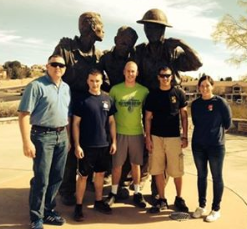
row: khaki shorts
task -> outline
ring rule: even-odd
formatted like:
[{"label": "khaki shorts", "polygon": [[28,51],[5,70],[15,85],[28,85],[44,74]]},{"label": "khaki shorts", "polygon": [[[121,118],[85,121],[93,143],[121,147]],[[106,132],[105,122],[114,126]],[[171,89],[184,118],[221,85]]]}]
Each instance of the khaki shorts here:
[{"label": "khaki shorts", "polygon": [[156,175],[163,174],[165,170],[166,172],[169,176],[176,178],[177,177],[181,177],[184,173],[184,164],[183,159],[184,155],[182,152],[181,144],[181,140],[180,137],[160,137],[152,135],[153,149],[152,153],[149,154],[149,171],[151,175]]},{"label": "khaki shorts", "polygon": [[112,166],[114,167],[123,166],[123,165],[126,160],[128,155],[129,155],[129,159],[131,163],[138,165],[142,165],[143,163],[144,143],[144,136],[142,135],[127,135],[117,134],[117,151],[112,157]]}]

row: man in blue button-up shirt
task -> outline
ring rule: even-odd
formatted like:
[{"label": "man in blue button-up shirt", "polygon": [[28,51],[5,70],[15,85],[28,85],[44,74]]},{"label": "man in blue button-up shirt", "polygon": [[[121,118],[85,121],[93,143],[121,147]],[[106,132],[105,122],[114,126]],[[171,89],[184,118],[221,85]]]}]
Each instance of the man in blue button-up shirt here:
[{"label": "man in blue button-up shirt", "polygon": [[70,91],[69,87],[61,78],[65,71],[66,67],[64,59],[58,55],[53,55],[48,59],[47,70],[47,75],[41,77],[31,82],[26,88],[19,106],[19,122],[23,145],[24,155],[33,159],[33,166],[34,176],[31,180],[31,185],[29,202],[31,227],[35,229],[43,229],[43,223],[55,225],[61,225],[66,221],[54,211],[56,205],[55,201],[55,197],[62,181],[69,145],[68,135],[70,98]]}]

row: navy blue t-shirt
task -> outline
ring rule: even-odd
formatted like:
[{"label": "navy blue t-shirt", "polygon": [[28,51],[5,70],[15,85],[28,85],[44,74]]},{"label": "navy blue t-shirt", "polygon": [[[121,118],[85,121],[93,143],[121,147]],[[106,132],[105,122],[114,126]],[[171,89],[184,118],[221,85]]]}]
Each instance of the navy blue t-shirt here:
[{"label": "navy blue t-shirt", "polygon": [[229,128],[231,124],[231,111],[229,106],[223,98],[219,96],[215,96],[208,100],[203,100],[201,97],[193,101],[191,107],[191,112],[192,120],[194,125],[194,129],[192,139],[192,145],[207,146],[213,146],[224,145],[225,141],[225,129]]},{"label": "navy blue t-shirt", "polygon": [[82,147],[104,147],[109,146],[109,137],[108,139],[109,131],[109,116],[113,115],[117,111],[112,100],[110,97],[102,92],[100,95],[93,95],[88,92],[80,95],[74,102],[73,105],[73,114],[77,116],[81,117],[80,130],[80,143]]},{"label": "navy blue t-shirt", "polygon": [[180,137],[180,109],[188,105],[187,104],[185,93],[182,90],[178,88],[173,87],[169,90],[165,91],[158,89],[149,93],[146,100],[145,106],[145,110],[152,112],[153,115],[151,127],[151,134],[156,136],[163,137]]}]

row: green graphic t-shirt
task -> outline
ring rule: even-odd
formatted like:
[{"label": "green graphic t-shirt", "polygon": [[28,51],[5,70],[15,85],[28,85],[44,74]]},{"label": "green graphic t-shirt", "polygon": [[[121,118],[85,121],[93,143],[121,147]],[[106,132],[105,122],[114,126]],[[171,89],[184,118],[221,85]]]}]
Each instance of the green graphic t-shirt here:
[{"label": "green graphic t-shirt", "polygon": [[142,114],[142,109],[145,100],[149,90],[145,87],[137,83],[134,87],[126,87],[124,82],[111,87],[113,88],[110,91],[110,95],[114,100],[117,111],[115,114],[116,123],[117,127],[117,133],[127,135],[138,135],[143,133]]}]

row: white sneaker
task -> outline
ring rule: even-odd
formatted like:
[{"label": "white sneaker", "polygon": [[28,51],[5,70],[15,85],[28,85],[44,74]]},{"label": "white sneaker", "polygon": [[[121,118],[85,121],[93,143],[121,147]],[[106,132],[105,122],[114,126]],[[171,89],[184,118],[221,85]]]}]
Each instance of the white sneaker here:
[{"label": "white sneaker", "polygon": [[202,217],[202,215],[206,213],[206,209],[204,208],[198,207],[192,215],[193,218],[198,218]]},{"label": "white sneaker", "polygon": [[220,211],[216,211],[212,210],[208,216],[206,217],[205,221],[208,222],[213,222],[217,220],[219,217],[220,219]]}]

